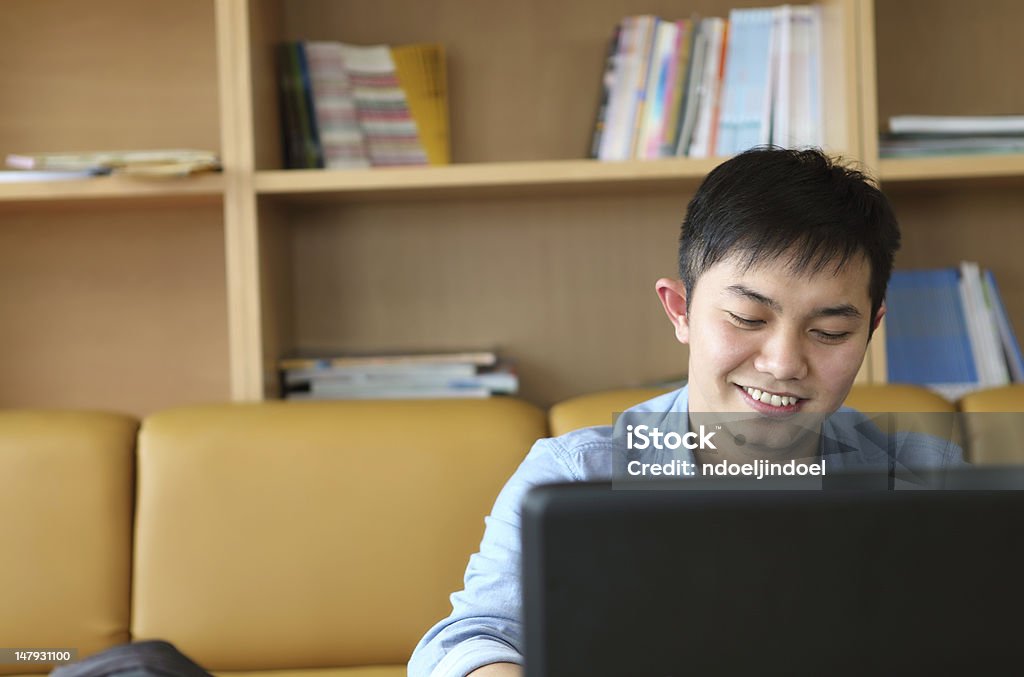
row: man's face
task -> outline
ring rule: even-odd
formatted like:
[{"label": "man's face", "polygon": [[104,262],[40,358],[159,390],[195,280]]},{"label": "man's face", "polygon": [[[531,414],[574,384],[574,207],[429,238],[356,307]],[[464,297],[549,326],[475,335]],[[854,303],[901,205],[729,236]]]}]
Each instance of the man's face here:
[{"label": "man's face", "polygon": [[[735,256],[712,266],[697,280],[690,299],[682,299],[676,310],[686,309],[686,315],[672,312],[673,295],[686,296],[680,282],[673,288],[659,280],[659,292],[674,323],[678,340],[689,345],[689,411],[741,414],[755,423],[743,427],[747,455],[780,450],[794,443],[826,415],[838,410],[848,393],[864,357],[869,334],[871,301],[868,293],[870,265],[860,256],[836,273],[833,265],[820,272],[796,275],[789,269],[787,256],[744,269]],[[728,430],[736,435],[735,425]]]}]

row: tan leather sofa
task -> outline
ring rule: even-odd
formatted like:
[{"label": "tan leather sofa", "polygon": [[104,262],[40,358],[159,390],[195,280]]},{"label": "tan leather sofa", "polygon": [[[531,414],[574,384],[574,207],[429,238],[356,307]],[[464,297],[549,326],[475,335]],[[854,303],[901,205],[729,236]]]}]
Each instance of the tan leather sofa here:
[{"label": "tan leather sofa", "polygon": [[[516,399],[400,402],[318,402],[209,405],[162,411],[139,422],[124,416],[94,412],[0,411],[0,627],[0,644],[6,647],[78,648],[81,656],[133,639],[162,638],[171,641],[205,667],[220,674],[325,677],[329,674],[360,677],[402,675],[414,644],[431,624],[449,612],[448,594],[459,588],[467,558],[478,547],[486,516],[499,490],[537,438],[583,425],[609,423],[612,415],[659,391],[631,390],[574,398],[545,412]],[[854,390],[849,401],[866,409],[918,411],[952,409],[948,403],[912,386]],[[1024,411],[1024,385],[964,400],[962,407]],[[46,673],[50,666],[0,665],[0,674]],[[982,451],[978,462],[1017,460]],[[995,444],[994,440],[975,435],[971,442]]]}]

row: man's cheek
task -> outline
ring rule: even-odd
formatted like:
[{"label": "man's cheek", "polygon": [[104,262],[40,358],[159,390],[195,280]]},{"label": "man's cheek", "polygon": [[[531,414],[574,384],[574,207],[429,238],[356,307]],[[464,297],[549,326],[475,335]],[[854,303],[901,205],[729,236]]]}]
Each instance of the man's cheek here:
[{"label": "man's cheek", "polygon": [[844,389],[852,383],[860,369],[865,353],[856,346],[851,346],[847,350],[837,350],[830,354],[827,359],[822,359],[819,364],[819,371],[827,383],[836,389]]}]

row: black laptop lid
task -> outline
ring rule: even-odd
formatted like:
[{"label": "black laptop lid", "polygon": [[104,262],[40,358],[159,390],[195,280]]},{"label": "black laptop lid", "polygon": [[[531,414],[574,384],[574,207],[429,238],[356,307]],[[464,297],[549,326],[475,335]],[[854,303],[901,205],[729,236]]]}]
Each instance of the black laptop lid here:
[{"label": "black laptop lid", "polygon": [[762,484],[731,482],[729,492],[691,484],[689,490],[613,490],[610,484],[553,485],[532,490],[523,505],[523,573],[526,676],[530,677],[716,675],[839,675],[989,673],[1020,662],[1020,617],[1024,602],[1024,492],[985,489],[1024,484],[991,472],[971,475],[960,491],[765,491]]}]

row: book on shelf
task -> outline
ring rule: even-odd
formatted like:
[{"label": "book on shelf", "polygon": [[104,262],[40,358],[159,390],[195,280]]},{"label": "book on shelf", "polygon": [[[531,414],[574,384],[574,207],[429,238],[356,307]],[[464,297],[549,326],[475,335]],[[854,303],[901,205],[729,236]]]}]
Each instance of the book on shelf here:
[{"label": "book on shelf", "polygon": [[304,49],[310,72],[311,96],[314,115],[313,125],[317,131],[314,142],[319,142],[320,148],[314,157],[326,168],[361,168],[370,166],[365,137],[359,124],[353,90],[344,63],[341,44],[333,42],[307,42],[298,44],[297,49]]},{"label": "book on shelf", "polygon": [[974,116],[903,115],[889,117],[890,132],[898,134],[946,134],[979,135],[1006,134],[1024,135],[1024,115]]},{"label": "book on shelf", "polygon": [[634,138],[636,114],[646,89],[645,77],[653,31],[657,18],[649,15],[624,17],[621,25],[614,63],[614,72],[612,86],[609,93],[598,156],[600,160],[622,160],[630,158]]},{"label": "book on shelf", "polygon": [[0,184],[9,183],[44,182],[75,180],[87,179],[108,174],[108,171],[86,170],[11,170],[7,171],[0,171]]},{"label": "book on shelf", "polygon": [[722,98],[714,155],[731,155],[751,147],[768,143],[771,139],[770,114],[772,75],[771,51],[773,40],[774,17],[771,9],[733,9],[729,14],[730,37],[725,58],[725,73],[722,85]]},{"label": "book on shelf", "polygon": [[294,391],[286,393],[286,399],[291,400],[364,400],[387,399],[442,399],[483,398],[490,397],[491,393],[485,388],[411,387],[403,387],[396,386],[371,390],[331,391],[327,392],[313,390],[307,391]]},{"label": "book on shelf", "polygon": [[615,27],[607,46],[605,65],[602,75],[602,82],[601,91],[589,153],[589,157],[595,159],[599,157],[603,131],[605,126],[610,93],[614,85],[616,76],[615,61],[617,57],[617,51],[621,30],[621,23]]},{"label": "book on shelf", "polygon": [[467,363],[477,366],[492,366],[497,363],[497,354],[491,351],[479,350],[452,352],[385,353],[377,354],[344,354],[338,355],[316,354],[300,354],[283,358],[279,362],[279,368],[283,370],[292,369],[307,369],[337,367],[358,367],[392,365],[411,365]]},{"label": "book on shelf", "polygon": [[391,48],[385,45],[360,46],[336,41],[301,41],[281,44],[278,48],[278,77],[284,162],[287,168],[317,168],[342,169],[375,166],[399,166],[449,163],[450,154],[445,51],[441,45],[423,44]]},{"label": "book on shelf", "polygon": [[605,161],[677,156],[704,157],[733,154],[766,143],[787,147],[819,146],[823,143],[822,96],[822,19],[819,5],[788,6],[731,10],[727,19],[715,17],[666,20],[652,15],[626,16],[616,29],[605,59],[601,96],[589,155]]},{"label": "book on shelf", "polygon": [[281,360],[282,384],[286,399],[336,399],[462,397],[481,397],[496,394],[515,394],[518,389],[518,378],[513,364],[499,361],[494,353],[482,352],[339,357],[323,359],[311,364],[305,361]]},{"label": "book on shelf", "polygon": [[703,79],[707,37],[702,28],[702,20],[697,17],[686,20],[685,33],[681,38],[680,49],[685,51],[685,58],[681,52],[674,76],[673,95],[666,124],[668,132],[664,138],[661,152],[662,156],[678,155],[678,147],[688,148],[696,118],[697,108],[701,83]]},{"label": "book on shelf", "polygon": [[644,91],[639,93],[641,102],[636,121],[637,129],[631,155],[642,158],[658,157],[660,153],[666,119],[665,106],[666,90],[670,83],[667,77],[671,69],[670,61],[677,61],[679,28],[676,23],[668,21],[660,21],[654,27],[651,37],[650,53],[646,63],[648,71],[645,76]]},{"label": "book on shelf", "polygon": [[889,131],[880,135],[880,153],[882,157],[922,157],[938,155],[954,155],[1024,153],[1024,116],[919,116],[906,115],[890,117]]},{"label": "book on shelf", "polygon": [[879,148],[881,157],[891,158],[928,157],[933,156],[1024,153],[1024,135],[1019,137],[1003,136],[914,135],[881,134]]},{"label": "book on shelf", "polygon": [[990,270],[985,270],[984,275],[984,287],[987,301],[994,315],[1002,347],[1013,383],[1024,382],[1024,356],[1010,321],[997,284],[994,275]]},{"label": "book on shelf", "polygon": [[931,270],[894,271],[887,292],[886,343],[889,382],[922,384],[953,401],[973,390],[1004,385],[1024,377],[1019,344],[1007,317],[991,271],[982,272],[977,263],[963,262],[960,267]]},{"label": "book on shelf", "polygon": [[95,175],[110,174],[145,177],[164,177],[185,176],[200,172],[220,170],[219,157],[213,151],[190,149],[157,149],[153,150],[118,150],[77,152],[13,153],[6,156],[6,166],[21,170],[30,170],[40,172],[91,174]]},{"label": "book on shelf", "polygon": [[391,51],[399,83],[407,98],[410,112],[417,126],[419,138],[430,165],[450,164],[450,138],[446,54],[443,44],[427,43],[393,47]]},{"label": "book on shelf", "polygon": [[716,139],[717,125],[725,51],[728,40],[728,22],[719,16],[701,20],[700,32],[696,39],[701,41],[700,47],[703,53],[695,54],[691,62],[694,67],[702,66],[702,71],[697,71],[692,68],[690,77],[695,79],[696,100],[691,103],[686,115],[695,115],[693,119],[685,118],[675,152],[676,156],[707,157],[712,155]]}]

